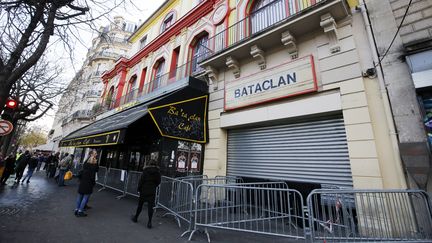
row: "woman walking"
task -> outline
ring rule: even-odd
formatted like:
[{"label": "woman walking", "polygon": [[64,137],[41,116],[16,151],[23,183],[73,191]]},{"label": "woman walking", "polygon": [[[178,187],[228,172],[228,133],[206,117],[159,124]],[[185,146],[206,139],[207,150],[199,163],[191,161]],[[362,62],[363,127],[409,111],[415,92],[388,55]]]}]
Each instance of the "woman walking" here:
[{"label": "woman walking", "polygon": [[159,168],[158,168],[155,160],[150,160],[149,166],[145,168],[141,176],[140,181],[138,185],[138,191],[140,195],[137,209],[135,214],[132,218],[132,222],[137,222],[140,213],[141,213],[144,202],[148,202],[148,219],[147,228],[152,228],[152,223],[153,209],[155,205],[155,201],[156,189],[159,184],[160,184],[161,180],[161,176]]},{"label": "woman walking", "polygon": [[86,163],[84,163],[82,171],[79,176],[80,180],[78,191],[77,206],[76,204],[75,215],[78,217],[83,217],[88,215],[84,211],[86,205],[90,196],[93,191],[93,188],[96,182],[95,179],[95,175],[98,170],[97,159],[97,154],[96,150],[90,151],[90,155]]}]

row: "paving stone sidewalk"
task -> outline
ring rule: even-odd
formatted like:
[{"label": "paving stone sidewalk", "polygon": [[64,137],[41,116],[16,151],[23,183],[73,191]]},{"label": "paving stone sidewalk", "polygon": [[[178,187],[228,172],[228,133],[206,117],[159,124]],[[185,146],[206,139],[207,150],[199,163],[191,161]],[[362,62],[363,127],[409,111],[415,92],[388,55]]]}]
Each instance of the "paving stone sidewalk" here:
[{"label": "paving stone sidewalk", "polygon": [[[145,207],[137,223],[133,223],[130,218],[136,208],[137,200],[132,197],[127,197],[117,200],[119,193],[108,189],[98,192],[99,187],[95,188],[89,203],[93,208],[88,211],[88,217],[76,218],[73,213],[77,192],[78,180],[67,181],[68,186],[58,187],[53,179],[46,178],[44,170],[35,173],[29,184],[13,185],[13,179],[9,179],[8,185],[0,187],[0,242],[90,242],[150,242],[154,243],[163,242],[189,242],[186,237],[180,238],[181,233],[186,230],[179,228],[175,220],[171,216],[162,217],[164,212],[158,209],[154,218],[152,229],[146,229],[147,211]],[[220,231],[210,230],[211,241],[215,243],[226,242],[296,242],[290,239],[227,231]],[[194,236],[193,242],[207,242],[206,235],[199,233]]]}]

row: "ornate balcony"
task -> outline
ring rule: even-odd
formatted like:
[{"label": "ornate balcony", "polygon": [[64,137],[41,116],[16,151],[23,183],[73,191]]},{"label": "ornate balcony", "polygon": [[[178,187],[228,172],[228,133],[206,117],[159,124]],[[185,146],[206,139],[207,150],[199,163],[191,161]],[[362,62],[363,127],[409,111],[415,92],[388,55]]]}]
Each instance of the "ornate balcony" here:
[{"label": "ornate balcony", "polygon": [[296,52],[295,38],[306,34],[321,28],[327,34],[331,36],[335,34],[336,22],[345,18],[350,15],[350,10],[345,0],[275,0],[250,15],[210,38],[206,47],[208,51],[207,57],[199,63],[201,67],[218,69],[225,66],[234,65],[237,60],[253,57],[256,58],[262,58],[263,49],[265,50],[284,45],[289,48],[289,52],[295,54]]},{"label": "ornate balcony", "polygon": [[165,93],[178,89],[182,80],[190,76],[204,80],[204,69],[198,66],[196,59],[192,59],[190,62],[178,67],[174,70],[159,76],[154,77],[150,81],[145,83],[143,87],[130,90],[128,93],[117,99],[105,99],[103,104],[97,104],[94,108],[96,115],[113,110],[119,111],[135,105],[145,99],[155,98]]}]

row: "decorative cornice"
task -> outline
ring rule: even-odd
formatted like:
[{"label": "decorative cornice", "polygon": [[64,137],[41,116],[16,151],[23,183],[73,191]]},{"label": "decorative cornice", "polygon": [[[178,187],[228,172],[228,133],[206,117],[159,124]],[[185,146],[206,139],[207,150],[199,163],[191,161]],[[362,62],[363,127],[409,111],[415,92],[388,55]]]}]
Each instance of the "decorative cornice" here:
[{"label": "decorative cornice", "polygon": [[291,57],[291,59],[296,59],[298,56],[298,48],[296,44],[296,41],[294,37],[289,31],[286,31],[282,33],[281,37],[281,41],[287,49]]},{"label": "decorative cornice", "polygon": [[265,54],[263,50],[256,45],[252,45],[250,53],[254,59],[256,59],[261,70],[264,70],[266,67],[266,63]]},{"label": "decorative cornice", "polygon": [[330,13],[328,13],[323,15],[322,14],[321,19],[320,26],[323,28],[324,32],[328,37],[329,38],[330,50],[331,53],[335,53],[340,51],[340,46],[338,38],[337,25],[334,19]]},{"label": "decorative cornice", "polygon": [[213,90],[217,90],[218,88],[218,71],[214,68],[211,66],[206,66],[205,71],[209,79],[209,84],[208,82],[209,87],[213,88]]},{"label": "decorative cornice", "polygon": [[127,63],[128,60],[126,58],[122,57],[116,62],[114,68],[110,70],[103,73],[101,78],[104,80],[104,81],[112,78],[120,72],[126,70],[128,66]]},{"label": "decorative cornice", "polygon": [[233,70],[233,75],[234,73],[235,78],[239,78],[240,76],[240,66],[237,60],[232,57],[233,56],[228,56],[226,60],[226,64],[228,68]]}]

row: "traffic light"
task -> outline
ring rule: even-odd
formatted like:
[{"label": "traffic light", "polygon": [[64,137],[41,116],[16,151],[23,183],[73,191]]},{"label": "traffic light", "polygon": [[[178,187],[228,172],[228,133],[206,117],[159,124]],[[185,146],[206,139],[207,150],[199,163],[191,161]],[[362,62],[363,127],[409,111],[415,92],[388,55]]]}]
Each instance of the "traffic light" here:
[{"label": "traffic light", "polygon": [[6,107],[10,109],[15,109],[17,107],[18,103],[16,100],[12,99],[8,99],[6,102]]},{"label": "traffic light", "polygon": [[6,101],[5,107],[3,110],[3,114],[2,112],[1,118],[6,120],[11,121],[13,120],[13,116],[16,108],[17,108],[18,104],[17,100],[10,98],[9,97]]}]

